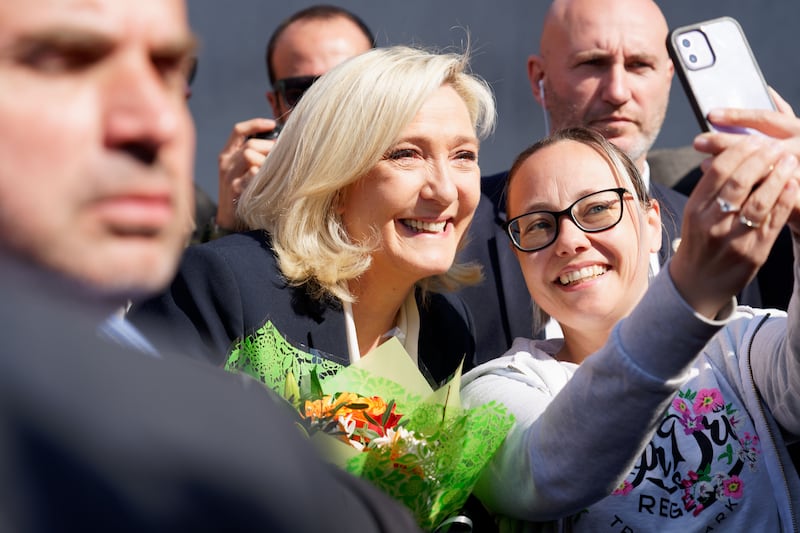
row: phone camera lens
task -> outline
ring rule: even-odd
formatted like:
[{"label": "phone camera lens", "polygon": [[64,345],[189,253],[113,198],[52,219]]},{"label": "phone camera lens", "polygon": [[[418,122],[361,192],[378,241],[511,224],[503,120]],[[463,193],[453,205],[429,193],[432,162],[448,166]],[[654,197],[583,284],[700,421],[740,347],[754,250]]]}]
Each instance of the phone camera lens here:
[{"label": "phone camera lens", "polygon": [[689,39],[683,39],[682,41],[682,45],[687,48],[691,46],[691,43]]},{"label": "phone camera lens", "polygon": [[692,63],[696,63],[698,59],[696,55],[692,54],[690,55],[689,56],[689,61]]}]

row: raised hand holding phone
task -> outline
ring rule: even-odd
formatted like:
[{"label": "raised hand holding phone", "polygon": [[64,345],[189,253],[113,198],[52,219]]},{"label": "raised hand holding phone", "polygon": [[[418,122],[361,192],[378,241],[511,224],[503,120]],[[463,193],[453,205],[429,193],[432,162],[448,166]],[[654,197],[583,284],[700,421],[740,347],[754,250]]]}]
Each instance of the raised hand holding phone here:
[{"label": "raised hand holding phone", "polygon": [[263,118],[255,118],[235,124],[230,136],[218,157],[219,165],[219,181],[218,210],[214,222],[217,227],[231,230],[236,227],[235,204],[247,184],[256,173],[271,150],[280,129],[278,124],[275,120]]}]

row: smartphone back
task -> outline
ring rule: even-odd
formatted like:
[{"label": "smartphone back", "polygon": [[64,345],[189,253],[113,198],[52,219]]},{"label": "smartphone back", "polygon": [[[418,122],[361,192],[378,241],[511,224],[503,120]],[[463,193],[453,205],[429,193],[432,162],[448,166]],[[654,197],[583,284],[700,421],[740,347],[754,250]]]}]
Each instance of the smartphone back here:
[{"label": "smartphone back", "polygon": [[[667,47],[681,82],[703,131],[717,131],[706,119],[710,110],[717,108],[775,109],[762,74],[741,28],[737,21],[728,16],[673,29],[668,36]],[[736,132],[746,133],[740,129]]]}]

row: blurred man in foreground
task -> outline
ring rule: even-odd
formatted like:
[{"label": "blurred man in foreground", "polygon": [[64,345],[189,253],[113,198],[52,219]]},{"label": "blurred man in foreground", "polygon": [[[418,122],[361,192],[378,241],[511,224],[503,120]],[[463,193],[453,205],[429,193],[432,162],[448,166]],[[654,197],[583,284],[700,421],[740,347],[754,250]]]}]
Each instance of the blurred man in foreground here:
[{"label": "blurred man in foreground", "polygon": [[[113,310],[130,300],[162,289],[172,277],[190,227],[193,129],[185,100],[185,66],[195,49],[182,0],[137,3],[129,0],[0,0],[0,249],[0,321],[3,325],[3,349],[0,358],[0,529],[17,531],[90,530],[141,531],[203,530],[350,531],[352,522],[370,531],[405,531],[415,526],[406,513],[370,486],[319,463],[262,385],[153,350],[133,328],[111,318]],[[220,406],[238,406],[235,417]]]}]

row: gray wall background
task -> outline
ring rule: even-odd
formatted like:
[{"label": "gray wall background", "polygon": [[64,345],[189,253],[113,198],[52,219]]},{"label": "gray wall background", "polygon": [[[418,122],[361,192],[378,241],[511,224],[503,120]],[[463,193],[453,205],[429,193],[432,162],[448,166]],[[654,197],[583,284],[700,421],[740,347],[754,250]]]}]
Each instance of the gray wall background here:
[{"label": "gray wall background", "polygon": [[[468,34],[473,51],[472,70],[491,83],[498,105],[498,123],[494,136],[482,144],[480,157],[482,173],[486,175],[507,169],[516,154],[543,135],[543,119],[541,110],[531,94],[526,72],[527,56],[538,51],[541,22],[549,2],[545,0],[402,0],[391,2],[363,0],[329,0],[360,15],[374,32],[379,46],[411,43],[439,49],[451,48],[462,49]],[[197,128],[196,182],[213,197],[217,197],[217,156],[235,122],[256,116],[271,116],[265,96],[268,82],[263,58],[266,41],[279,22],[297,10],[319,2],[302,0],[279,2],[275,0],[189,0],[189,10],[192,27],[200,39],[199,68],[190,104]],[[797,45],[799,40],[800,2],[796,0],[663,0],[658,2],[671,28],[725,15],[735,17],[744,29],[767,81],[800,112],[800,56]],[[662,131],[656,143],[657,148],[687,145],[699,130],[677,78],[673,82],[669,111]]]}]

